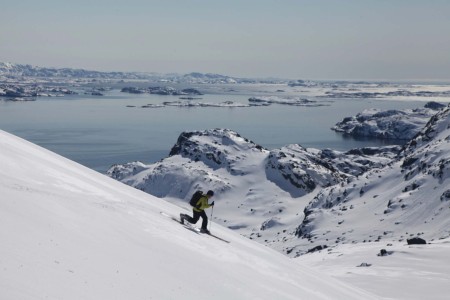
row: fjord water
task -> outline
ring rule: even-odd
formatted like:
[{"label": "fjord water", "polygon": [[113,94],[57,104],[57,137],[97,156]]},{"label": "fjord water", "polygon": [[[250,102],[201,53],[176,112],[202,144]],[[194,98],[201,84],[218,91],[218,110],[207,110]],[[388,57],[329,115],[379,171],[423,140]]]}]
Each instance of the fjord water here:
[{"label": "fjord water", "polygon": [[[294,143],[307,147],[343,150],[359,147],[398,144],[403,141],[388,141],[368,139],[358,140],[344,137],[329,128],[346,116],[352,116],[366,108],[395,109],[414,108],[423,106],[424,102],[359,99],[337,99],[315,98],[321,106],[304,107],[273,104],[269,106],[228,108],[224,107],[179,107],[141,108],[148,104],[159,104],[165,101],[178,101],[180,97],[143,94],[138,95],[122,93],[118,90],[111,90],[101,97],[81,94],[62,97],[41,97],[36,101],[18,102],[0,101],[0,129],[19,136],[100,172],[105,172],[111,165],[139,160],[145,163],[150,163],[166,157],[182,131],[201,130],[215,128],[228,128],[236,131],[243,136],[266,148],[271,149]],[[199,96],[202,100],[190,100],[212,103],[231,101],[246,104],[253,92],[242,89],[238,91],[229,89]]]}]

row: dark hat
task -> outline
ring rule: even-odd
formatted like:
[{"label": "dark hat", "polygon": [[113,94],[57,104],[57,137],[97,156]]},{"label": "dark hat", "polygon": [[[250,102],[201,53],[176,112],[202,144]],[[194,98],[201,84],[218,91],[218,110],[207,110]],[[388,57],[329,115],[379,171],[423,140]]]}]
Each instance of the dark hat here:
[{"label": "dark hat", "polygon": [[210,189],[207,193],[207,195],[212,196],[214,195],[214,192],[211,190]]}]

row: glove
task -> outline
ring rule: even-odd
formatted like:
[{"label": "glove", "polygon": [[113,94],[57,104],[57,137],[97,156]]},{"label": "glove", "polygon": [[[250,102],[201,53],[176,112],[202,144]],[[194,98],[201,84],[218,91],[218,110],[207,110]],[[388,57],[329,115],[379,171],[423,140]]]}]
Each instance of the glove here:
[{"label": "glove", "polygon": [[214,201],[209,205],[214,206]]}]

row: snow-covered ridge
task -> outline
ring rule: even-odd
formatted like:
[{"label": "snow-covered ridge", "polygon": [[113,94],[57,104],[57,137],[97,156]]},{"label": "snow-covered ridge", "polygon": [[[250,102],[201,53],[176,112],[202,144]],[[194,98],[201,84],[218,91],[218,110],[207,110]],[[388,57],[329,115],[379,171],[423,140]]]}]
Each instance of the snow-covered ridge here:
[{"label": "snow-covered ridge", "polygon": [[135,162],[123,165],[114,165],[107,173],[108,175],[130,185],[159,197],[172,197],[187,199],[198,189],[214,189],[217,194],[230,190],[236,185],[233,180],[234,176],[243,176],[254,172],[268,155],[269,151],[249,140],[242,137],[234,131],[223,129],[215,129],[205,131],[183,132],[171,150],[168,158],[151,165],[145,165],[139,162]]},{"label": "snow-covered ridge", "polygon": [[[107,172],[110,176],[153,194],[163,197],[172,196],[186,199],[194,192],[191,188],[202,186],[206,189],[209,181],[215,182],[214,187],[223,191],[240,184],[231,184],[231,177],[253,176],[257,173],[269,182],[275,183],[277,187],[295,197],[299,197],[312,192],[317,188],[329,186],[359,175],[375,166],[382,166],[391,161],[389,157],[397,155],[398,147],[384,148],[386,150],[362,151],[357,151],[346,153],[330,150],[306,149],[298,145],[289,145],[280,149],[269,151],[231,130],[225,129],[215,129],[202,131],[183,132],[170,152],[169,157],[149,166],[139,162],[134,162],[122,165],[115,165]],[[162,193],[159,187],[163,183],[155,178],[165,178],[169,186],[186,182],[182,185],[190,187],[190,190],[173,188]],[[200,182],[196,181],[200,178],[195,174],[209,174]],[[168,181],[168,176],[175,176],[172,181]]]},{"label": "snow-covered ridge", "polygon": [[298,145],[289,145],[280,149],[269,151],[231,130],[225,129],[186,132],[182,133],[170,153],[169,157],[150,165],[137,162],[114,166],[108,171],[108,175],[138,189],[159,197],[164,197],[189,210],[188,200],[197,189],[216,191],[217,207],[215,219],[220,223],[239,232],[248,237],[269,245],[287,254],[298,239],[295,236],[296,228],[303,218],[300,214],[308,202],[321,188],[354,180],[369,170],[382,167],[390,163],[400,150],[400,147],[371,148],[357,149],[345,153],[328,149],[322,150],[304,148]]},{"label": "snow-covered ridge", "polygon": [[190,159],[194,161],[201,161],[211,168],[216,169],[225,167],[231,174],[238,173],[243,176],[242,170],[236,170],[240,161],[246,161],[250,155],[265,156],[269,151],[231,130],[225,129],[215,129],[213,130],[186,132],[181,133],[176,143],[170,151],[169,156],[179,155]]},{"label": "snow-covered ridge", "polygon": [[428,102],[424,108],[397,110],[382,111],[377,109],[367,109],[353,117],[345,117],[342,121],[337,123],[332,129],[339,132],[356,137],[369,137],[387,139],[391,139],[410,140],[423,128],[428,121],[438,110],[446,106],[435,102]]},{"label": "snow-covered ridge", "polygon": [[0,299],[144,299],[150,297],[162,299],[328,299],[336,297],[340,299],[378,299],[369,293],[358,289],[313,270],[274,251],[250,241],[216,224],[212,227],[216,234],[232,242],[228,245],[219,240],[187,230],[172,220],[160,214],[161,210],[175,216],[181,208],[127,186],[21,139],[0,131],[0,195],[0,210],[2,246],[0,250],[0,280],[1,284]]}]

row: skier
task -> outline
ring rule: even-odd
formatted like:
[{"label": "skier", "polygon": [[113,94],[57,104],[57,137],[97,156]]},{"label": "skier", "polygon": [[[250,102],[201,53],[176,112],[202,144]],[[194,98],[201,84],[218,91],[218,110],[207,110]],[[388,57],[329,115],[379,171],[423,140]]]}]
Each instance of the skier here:
[{"label": "skier", "polygon": [[202,224],[200,232],[210,234],[209,230],[207,229],[208,219],[204,209],[214,206],[214,201],[210,204],[209,205],[208,201],[212,196],[213,198],[214,193],[211,189],[204,195],[202,195],[193,207],[193,217],[190,217],[190,216],[186,214],[180,213],[180,221],[183,225],[185,220],[192,224],[196,224],[200,217],[202,218]]}]

